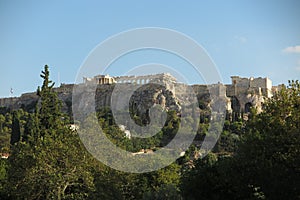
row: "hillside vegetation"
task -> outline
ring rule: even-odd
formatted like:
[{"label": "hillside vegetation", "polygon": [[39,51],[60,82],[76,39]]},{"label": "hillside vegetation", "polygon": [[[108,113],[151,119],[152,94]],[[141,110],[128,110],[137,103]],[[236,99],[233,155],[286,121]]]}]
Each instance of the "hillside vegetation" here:
[{"label": "hillside vegetation", "polygon": [[[253,108],[246,122],[242,117],[227,118],[223,126],[214,123],[215,128],[222,129],[222,133],[215,147],[206,157],[202,158],[200,150],[201,142],[205,136],[209,136],[207,131],[209,127],[209,111],[202,108],[199,121],[191,119],[180,118],[174,110],[168,111],[166,121],[162,129],[154,136],[146,139],[125,137],[124,133],[115,122],[109,106],[97,110],[97,119],[107,137],[119,147],[131,152],[137,152],[142,149],[154,151],[168,143],[176,134],[182,119],[187,126],[193,127],[195,123],[199,123],[199,128],[194,142],[184,155],[167,167],[153,172],[138,174],[121,172],[108,167],[94,158],[87,152],[76,131],[70,129],[70,124],[74,123],[68,114],[61,111],[62,104],[53,88],[54,84],[50,79],[49,69],[46,65],[41,74],[44,83],[37,90],[39,101],[32,114],[21,109],[7,112],[0,114],[0,142],[2,154],[7,153],[11,154],[8,159],[0,158],[0,199],[150,199],[296,199],[300,199],[300,85],[298,81],[290,81],[288,86],[277,93],[265,103],[263,112],[258,114]],[[136,123],[142,125],[147,123],[147,116],[140,116],[132,111],[132,117]]]}]

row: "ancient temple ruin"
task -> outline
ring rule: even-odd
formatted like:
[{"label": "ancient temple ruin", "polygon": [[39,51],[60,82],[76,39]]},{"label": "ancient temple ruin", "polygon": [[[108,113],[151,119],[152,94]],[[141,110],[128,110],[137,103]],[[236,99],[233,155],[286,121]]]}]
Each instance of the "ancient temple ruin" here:
[{"label": "ancient temple ruin", "polygon": [[251,107],[256,107],[259,113],[262,109],[262,105],[264,102],[266,98],[271,98],[273,94],[272,88],[272,81],[268,78],[252,78],[254,77],[248,78],[242,78],[238,76],[232,76],[231,79],[232,79],[232,83],[224,86],[226,86],[226,96],[230,98],[232,106],[232,110],[236,112],[245,112],[245,113],[249,112]]},{"label": "ancient temple ruin", "polygon": [[[208,85],[191,85],[199,101],[210,101],[208,97],[216,96],[226,101],[226,110],[229,112],[241,112],[245,113],[249,112],[251,107],[255,107],[259,113],[263,108],[263,104],[267,98],[272,97],[273,93],[280,90],[281,86],[272,86],[272,81],[268,78],[260,78],[262,77],[254,78],[245,78],[237,76],[231,76],[232,81],[231,84],[225,84],[219,83]],[[184,92],[187,85],[177,82],[176,78],[167,73],[162,73],[160,74],[138,76],[121,76],[99,75],[90,78],[86,77],[83,78],[83,86],[87,84],[95,84],[99,87],[111,88],[115,84],[125,84],[129,86],[132,84],[136,86],[150,84],[155,84],[163,86],[175,98],[183,100],[191,98]],[[0,99],[0,108],[18,109],[22,108],[26,110],[27,107],[34,108],[34,102],[37,102],[38,96],[34,93],[28,93],[18,97],[4,98]],[[67,85],[63,83],[60,87],[55,89],[62,101],[69,105],[68,110],[70,110],[73,84]],[[104,102],[109,102],[109,98],[107,95],[107,100]]]},{"label": "ancient temple ruin", "polygon": [[98,75],[96,76],[92,77],[94,78],[83,77],[83,82],[86,84],[90,83],[103,85],[104,84],[111,84],[116,83],[115,78],[108,75]]},{"label": "ancient temple ruin", "polygon": [[175,78],[171,75],[168,73],[162,73],[160,74],[149,75],[139,76],[120,76],[112,77],[108,75],[98,75],[91,78],[87,77],[83,77],[83,83],[87,84],[88,83],[94,83],[102,85],[105,84],[124,83],[141,84],[156,83],[169,84],[173,84],[177,82]]},{"label": "ancient temple ruin", "polygon": [[159,74],[150,75],[138,76],[121,76],[115,77],[116,82],[119,83],[126,83],[143,84],[153,83],[170,84],[174,84],[177,82],[176,78],[171,75],[168,73],[163,73]]},{"label": "ancient temple ruin", "polygon": [[[272,81],[268,78],[260,78],[262,77],[254,78],[245,78],[237,76],[231,76],[232,81],[231,84],[220,84],[222,83],[207,85],[195,85],[193,86],[197,94],[205,92],[208,93],[208,91],[213,92],[211,95],[222,97],[227,101],[226,105],[226,109],[230,112],[242,112],[246,113],[250,111],[251,107],[256,107],[259,113],[262,109],[262,105],[266,98],[272,97],[275,87],[272,87]],[[175,94],[175,87],[178,88],[183,87],[182,83],[178,83],[175,77],[167,73],[163,73],[159,74],[139,76],[120,76],[112,77],[108,75],[99,75],[92,78],[84,78],[84,83],[90,83],[88,82],[96,83],[100,85],[109,84],[136,84],[140,85],[152,83],[163,85],[169,90]],[[180,90],[176,89],[176,96],[182,99]]]}]

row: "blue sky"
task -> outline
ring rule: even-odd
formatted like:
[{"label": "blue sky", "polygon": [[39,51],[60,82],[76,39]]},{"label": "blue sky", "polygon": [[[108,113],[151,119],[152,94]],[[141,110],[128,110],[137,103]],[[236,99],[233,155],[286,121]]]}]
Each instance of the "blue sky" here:
[{"label": "blue sky", "polygon": [[[224,82],[229,84],[231,75],[239,75],[244,77],[259,76],[272,78],[273,84],[286,83],[290,79],[300,79],[300,1],[294,0],[260,0],[192,1],[183,1],[177,0],[169,1],[147,0],[107,1],[7,1],[1,0],[0,5],[0,65],[1,69],[0,78],[0,97],[7,97],[11,87],[14,91],[14,97],[26,92],[35,91],[42,81],[39,74],[45,64],[50,65],[51,77],[56,83],[73,83],[80,67],[91,51],[101,42],[111,36],[130,29],[145,27],[159,27],[173,29],[188,35],[204,47],[217,66]],[[144,62],[159,62],[160,57],[150,52],[144,54],[145,59],[141,59],[140,55],[128,57],[140,64]],[[115,67],[108,72],[113,75],[122,75],[123,71]],[[181,68],[180,60],[177,67]],[[197,84],[197,79],[191,81]],[[176,66],[175,59],[172,64]]]}]

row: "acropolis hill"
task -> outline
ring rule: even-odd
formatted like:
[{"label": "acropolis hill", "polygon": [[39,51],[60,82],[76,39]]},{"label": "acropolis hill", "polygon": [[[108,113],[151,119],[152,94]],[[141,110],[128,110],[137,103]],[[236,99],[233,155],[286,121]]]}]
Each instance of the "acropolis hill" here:
[{"label": "acropolis hill", "polygon": [[[142,76],[122,76],[112,77],[108,75],[100,75],[89,78],[85,77],[83,79],[83,83],[79,84],[83,87],[89,84],[97,84],[96,103],[96,107],[106,106],[110,105],[111,94],[115,84],[138,85],[145,86],[153,84],[158,84],[165,87],[163,89],[155,89],[151,87],[147,87],[147,91],[141,91],[137,94],[135,94],[135,101],[139,104],[143,104],[140,109],[153,105],[153,103],[159,104],[163,107],[177,107],[177,99],[182,99],[187,98],[182,95],[179,89],[184,87],[184,83],[178,83],[174,77],[166,73]],[[244,78],[237,76],[232,76],[231,79],[232,80],[231,84],[223,84],[219,83],[208,85],[200,85],[196,84],[191,86],[197,96],[198,101],[209,101],[209,91],[214,91],[214,95],[221,97],[226,101],[226,110],[229,112],[249,112],[251,107],[255,107],[259,112],[262,108],[262,105],[266,98],[269,98],[281,87],[277,86],[272,86],[272,81],[268,78]],[[22,109],[31,112],[33,111],[38,100],[38,96],[34,93],[24,93],[19,97],[4,98],[0,99],[0,104],[1,112],[6,112],[7,110]],[[54,89],[58,94],[58,97],[63,101],[63,111],[70,114],[72,113],[72,93],[74,84],[61,84],[61,86]],[[90,91],[86,90],[84,95],[91,95],[94,91]]]}]

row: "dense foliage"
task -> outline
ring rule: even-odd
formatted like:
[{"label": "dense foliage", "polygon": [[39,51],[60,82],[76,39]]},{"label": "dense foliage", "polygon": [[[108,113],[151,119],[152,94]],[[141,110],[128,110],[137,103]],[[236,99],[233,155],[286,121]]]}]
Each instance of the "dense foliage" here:
[{"label": "dense foliage", "polygon": [[246,123],[241,139],[233,156],[218,156],[214,153],[202,160],[198,160],[194,169],[185,174],[182,183],[182,189],[183,195],[188,199],[288,199],[300,199],[300,158],[299,154],[300,148],[300,86],[298,81],[291,81],[288,88],[284,88],[273,97],[267,101],[263,112],[257,115],[253,109],[248,121]]},{"label": "dense foliage", "polygon": [[[126,173],[111,169],[93,158],[86,150],[75,131],[70,129],[71,121],[67,115],[61,112],[61,103],[53,89],[54,85],[50,80],[48,66],[45,67],[41,75],[44,84],[36,91],[40,98],[34,113],[28,113],[22,110],[12,111],[1,109],[0,120],[0,145],[2,153],[10,153],[9,159],[0,159],[0,199],[169,199],[300,199],[300,89],[299,82],[293,81],[265,103],[263,112],[259,114],[253,109],[249,115],[249,119],[245,121],[236,113],[229,115],[223,127],[216,123],[212,125],[218,129],[223,129],[222,134],[212,152],[202,159],[199,149],[203,136],[208,136],[209,116],[204,108],[204,103],[199,103],[201,112],[199,127],[194,144],[186,151],[185,155],[169,166],[154,172],[139,174]],[[148,149],[154,150],[163,146],[175,136],[180,122],[191,127],[196,123],[192,118],[181,118],[173,111],[168,111],[165,125],[155,136],[146,139],[132,138],[125,137],[124,132],[115,124],[109,107],[97,111],[98,120],[107,137],[119,147],[132,152]],[[137,123],[144,122],[140,115],[132,116]]]}]

